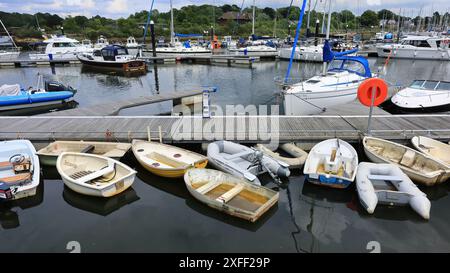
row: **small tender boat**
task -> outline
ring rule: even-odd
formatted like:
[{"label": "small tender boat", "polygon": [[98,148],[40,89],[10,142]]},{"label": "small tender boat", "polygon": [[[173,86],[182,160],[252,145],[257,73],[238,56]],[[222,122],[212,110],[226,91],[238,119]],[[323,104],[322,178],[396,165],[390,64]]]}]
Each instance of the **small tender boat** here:
[{"label": "small tender boat", "polygon": [[289,165],[289,169],[298,169],[303,167],[307,157],[308,153],[303,150],[293,143],[281,144],[280,148],[294,158],[281,156],[279,153],[274,152],[262,144],[258,144],[255,148],[267,155],[277,160],[284,162]]},{"label": "small tender boat", "polygon": [[279,193],[267,188],[249,183],[244,179],[227,174],[220,171],[207,169],[189,169],[184,176],[185,183],[189,192],[198,200],[211,207],[233,216],[238,217],[253,222],[257,221],[262,215],[278,202],[279,197]]},{"label": "small tender boat", "polygon": [[399,91],[389,100],[383,105],[384,109],[392,113],[422,113],[445,112],[450,111],[450,82],[426,80],[415,80],[410,86]]},{"label": "small tender boat", "polygon": [[34,147],[29,140],[13,140],[0,142],[0,200],[15,200],[35,195],[40,181],[40,164]]},{"label": "small tender boat", "polygon": [[372,214],[378,204],[394,205],[401,206],[410,204],[411,208],[424,218],[428,220],[430,216],[430,210],[431,204],[426,196],[411,180],[398,166],[391,164],[379,164],[364,162],[359,164],[356,180],[357,190],[361,204],[366,209],[368,213]]},{"label": "small tender boat", "polygon": [[31,88],[27,90],[21,88],[19,84],[7,85],[5,84],[0,86],[0,112],[22,109],[31,109],[45,106],[62,105],[72,99],[76,92],[73,88],[64,86],[64,85],[57,83],[51,83],[47,82],[45,88],[37,88],[35,89]]},{"label": "small tender boat", "polygon": [[159,176],[173,178],[182,177],[189,168],[205,168],[208,162],[207,157],[178,147],[156,142],[150,142],[139,140],[133,140],[132,145],[132,150],[136,158],[143,167],[149,171]]},{"label": "small tender boat", "polygon": [[147,72],[147,66],[144,60],[139,60],[134,56],[130,55],[127,48],[123,46],[117,45],[110,45],[105,47],[100,50],[96,50],[92,53],[88,53],[78,54],[77,57],[83,65],[95,66],[96,67],[121,70],[125,72]]},{"label": "small tender boat", "polygon": [[311,183],[336,188],[347,188],[354,180],[357,172],[358,164],[358,156],[356,150],[348,143],[339,139],[330,139],[321,142],[315,145],[308,155],[304,168],[304,173],[307,180]]},{"label": "small tender boat", "polygon": [[389,141],[372,137],[365,137],[363,140],[364,149],[367,156],[372,162],[379,163],[392,163],[400,167],[414,182],[430,186],[444,182],[449,179],[450,173],[445,165],[426,155],[408,147]]},{"label": "small tender boat", "polygon": [[127,143],[107,142],[74,141],[55,141],[44,148],[40,149],[37,153],[41,162],[43,165],[56,166],[56,162],[57,158],[61,153],[66,152],[85,153],[89,153],[103,156],[115,159],[119,161],[131,147],[131,144]]},{"label": "small tender boat", "polygon": [[450,171],[450,145],[441,142],[433,139],[421,136],[416,136],[412,138],[411,142],[414,147],[421,152],[447,166]]},{"label": "small tender boat", "polygon": [[113,159],[102,156],[82,153],[65,152],[58,157],[56,167],[63,180],[64,184],[72,190],[79,193],[92,196],[105,197],[110,197],[118,194],[129,188],[133,183],[137,172],[124,164]]},{"label": "small tender boat", "polygon": [[253,183],[259,185],[261,184],[257,176],[258,175],[267,172],[279,183],[279,177],[288,177],[290,174],[287,164],[270,157],[257,150],[235,143],[228,141],[216,141],[208,145],[207,153],[209,161],[215,168],[234,175],[238,177],[242,177]]}]

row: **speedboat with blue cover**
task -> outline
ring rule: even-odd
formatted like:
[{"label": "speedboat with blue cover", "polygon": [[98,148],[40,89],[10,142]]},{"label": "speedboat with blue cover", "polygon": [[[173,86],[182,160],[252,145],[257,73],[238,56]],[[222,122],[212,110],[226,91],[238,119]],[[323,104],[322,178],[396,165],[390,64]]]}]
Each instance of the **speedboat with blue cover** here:
[{"label": "speedboat with blue cover", "polygon": [[71,100],[76,92],[72,87],[68,86],[67,87],[57,82],[46,82],[44,88],[33,88],[25,89],[21,88],[19,84],[8,85],[6,84],[0,86],[0,112],[22,109],[35,108],[44,106],[61,105]]},{"label": "speedboat with blue cover", "polygon": [[305,81],[293,84],[283,91],[285,114],[290,116],[319,114],[326,111],[329,107],[349,103],[357,98],[357,91],[360,84],[365,80],[373,76],[366,58],[358,56],[347,56],[355,53],[358,49],[342,52],[332,52],[328,41],[326,41],[323,49],[324,53],[323,58],[325,62],[330,62],[327,72],[323,75],[317,75]]}]

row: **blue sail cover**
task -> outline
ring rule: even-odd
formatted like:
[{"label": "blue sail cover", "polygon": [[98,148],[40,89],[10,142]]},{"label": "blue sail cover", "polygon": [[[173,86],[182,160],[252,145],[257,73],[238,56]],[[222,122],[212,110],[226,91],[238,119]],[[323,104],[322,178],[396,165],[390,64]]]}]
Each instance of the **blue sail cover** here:
[{"label": "blue sail cover", "polygon": [[353,49],[348,51],[340,52],[336,52],[332,51],[331,46],[328,40],[326,40],[324,44],[323,51],[323,61],[326,62],[330,62],[337,57],[340,57],[349,55],[357,52],[359,50],[357,49]]},{"label": "blue sail cover", "polygon": [[[359,56],[340,56],[333,59],[338,61],[342,61],[340,68],[334,68],[329,70],[336,70],[340,71],[345,70],[359,75],[367,78],[371,78],[373,76],[372,75],[368,61],[366,58]],[[364,70],[362,72],[361,70],[357,71],[354,68],[355,66],[351,64],[356,62],[360,64],[361,64]]]},{"label": "blue sail cover", "polygon": [[203,35],[199,34],[185,34],[175,33],[175,36],[178,37],[184,38],[199,37],[203,37]]}]

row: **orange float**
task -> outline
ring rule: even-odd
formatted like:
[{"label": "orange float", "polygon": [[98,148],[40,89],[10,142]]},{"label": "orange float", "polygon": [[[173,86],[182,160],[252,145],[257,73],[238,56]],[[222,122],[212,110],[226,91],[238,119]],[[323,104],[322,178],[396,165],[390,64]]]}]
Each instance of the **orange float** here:
[{"label": "orange float", "polygon": [[375,89],[375,98],[373,106],[377,106],[384,102],[387,96],[388,92],[388,86],[385,81],[379,78],[371,78],[366,80],[359,86],[357,95],[360,102],[362,104],[370,107],[372,104],[372,93]]}]

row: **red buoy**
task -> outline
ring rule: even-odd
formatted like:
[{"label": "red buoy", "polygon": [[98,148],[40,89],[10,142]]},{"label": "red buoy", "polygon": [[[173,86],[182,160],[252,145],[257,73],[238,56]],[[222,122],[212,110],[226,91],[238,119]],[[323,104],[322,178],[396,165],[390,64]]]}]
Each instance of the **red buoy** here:
[{"label": "red buoy", "polygon": [[372,103],[372,93],[375,89],[375,98],[373,106],[377,106],[384,102],[387,96],[388,92],[388,86],[384,80],[379,78],[371,78],[366,80],[359,86],[358,91],[358,98],[361,104],[371,107]]}]

